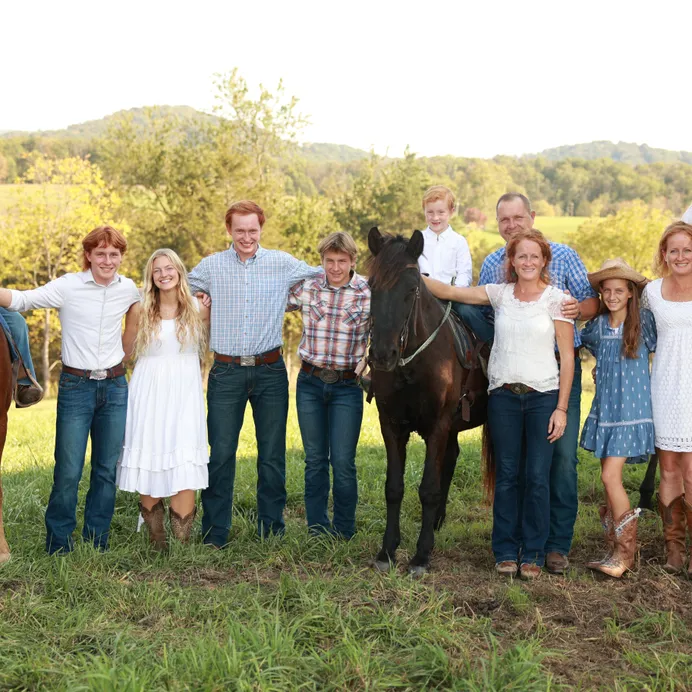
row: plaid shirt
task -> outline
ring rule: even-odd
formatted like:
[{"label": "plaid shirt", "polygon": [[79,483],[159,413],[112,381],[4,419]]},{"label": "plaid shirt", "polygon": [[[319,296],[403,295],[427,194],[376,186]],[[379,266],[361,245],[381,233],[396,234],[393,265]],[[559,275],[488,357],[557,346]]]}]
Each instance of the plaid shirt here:
[{"label": "plaid shirt", "polygon": [[370,327],[370,289],[366,279],[354,272],[348,283],[341,287],[331,287],[325,277],[308,279],[294,285],[289,292],[287,310],[302,310],[303,332],[298,352],[302,359],[317,367],[341,370],[354,368],[366,352]]},{"label": "plaid shirt", "polygon": [[[589,283],[586,269],[577,252],[564,244],[549,242],[552,252],[552,259],[548,267],[552,285],[562,290],[569,290],[571,295],[579,302],[598,296]],[[505,260],[506,248],[502,247],[486,257],[481,268],[478,285],[506,283],[505,268]],[[579,330],[575,329],[574,334],[574,343],[576,348],[581,346]]]},{"label": "plaid shirt", "polygon": [[244,356],[257,355],[281,346],[283,320],[289,288],[297,282],[320,274],[324,270],[312,267],[285,252],[260,248],[254,256],[243,263],[232,246],[229,250],[217,253],[203,259],[189,274],[190,287],[193,293],[200,292],[208,294],[212,299],[210,349],[218,353],[231,356]]}]

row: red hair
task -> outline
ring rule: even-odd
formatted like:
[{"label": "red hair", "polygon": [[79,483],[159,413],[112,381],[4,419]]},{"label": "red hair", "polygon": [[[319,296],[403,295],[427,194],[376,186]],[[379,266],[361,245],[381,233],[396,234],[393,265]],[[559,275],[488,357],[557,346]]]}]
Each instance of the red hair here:
[{"label": "red hair", "polygon": [[265,222],[265,216],[264,211],[260,206],[253,202],[248,200],[242,200],[231,205],[227,211],[225,217],[226,230],[231,231],[232,219],[234,215],[247,216],[245,215],[256,214],[259,222],[260,228],[262,228]]},{"label": "red hair", "polygon": [[512,236],[507,245],[506,250],[506,275],[505,280],[509,283],[515,283],[517,280],[517,275],[512,265],[512,261],[515,257],[518,245],[521,241],[526,240],[534,242],[540,247],[543,258],[545,261],[545,266],[541,272],[541,280],[546,284],[550,284],[550,277],[548,267],[552,259],[552,252],[549,243],[543,234],[538,229],[530,229],[525,231],[521,231]]},{"label": "red hair", "polygon": [[87,257],[87,253],[91,253],[96,247],[106,247],[110,245],[117,249],[124,255],[127,248],[127,241],[121,232],[111,226],[105,225],[93,229],[82,241],[83,251],[83,268],[85,271],[90,269],[90,263]]}]

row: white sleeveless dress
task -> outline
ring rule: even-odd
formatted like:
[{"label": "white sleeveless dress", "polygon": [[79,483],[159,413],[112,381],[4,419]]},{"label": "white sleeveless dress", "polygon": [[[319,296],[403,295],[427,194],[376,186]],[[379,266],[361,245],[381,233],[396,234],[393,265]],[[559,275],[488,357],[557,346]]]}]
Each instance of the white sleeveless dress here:
[{"label": "white sleeveless dress", "polygon": [[654,315],[658,337],[651,375],[651,390],[656,448],[674,452],[692,452],[692,369],[689,364],[692,351],[692,301],[676,302],[665,300],[662,295],[662,278],[649,282],[644,290],[643,305],[650,308]]},{"label": "white sleeveless dress", "polygon": [[116,483],[121,490],[157,497],[169,497],[183,490],[196,490],[208,487],[208,448],[205,410],[199,356],[196,348],[187,343],[183,349],[175,336],[176,320],[162,320],[158,340],[154,339],[146,353],[139,357],[129,384],[128,408],[124,446],[117,466]]}]

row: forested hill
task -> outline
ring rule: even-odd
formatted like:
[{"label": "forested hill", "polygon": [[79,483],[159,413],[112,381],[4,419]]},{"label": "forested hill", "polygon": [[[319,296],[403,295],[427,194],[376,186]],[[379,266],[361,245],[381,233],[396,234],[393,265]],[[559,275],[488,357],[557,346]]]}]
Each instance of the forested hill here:
[{"label": "forested hill", "polygon": [[560,161],[566,159],[583,159],[587,160],[608,159],[619,162],[635,165],[654,163],[673,163],[680,162],[692,164],[692,152],[682,151],[675,151],[650,147],[646,144],[639,145],[635,143],[603,141],[594,141],[594,142],[560,146],[542,151],[537,155],[551,161]]}]

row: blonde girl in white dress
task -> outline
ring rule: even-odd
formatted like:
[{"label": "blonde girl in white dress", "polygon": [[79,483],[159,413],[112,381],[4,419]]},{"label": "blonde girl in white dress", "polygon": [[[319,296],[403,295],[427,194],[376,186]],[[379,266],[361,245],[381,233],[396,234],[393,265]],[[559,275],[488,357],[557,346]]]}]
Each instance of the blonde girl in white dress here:
[{"label": "blonde girl in white dress", "polygon": [[[655,318],[658,340],[651,376],[652,403],[656,446],[660,465],[659,510],[663,521],[666,556],[665,571],[676,572],[684,569],[686,557],[686,529],[692,537],[692,369],[690,362],[692,351],[692,225],[680,221],[667,226],[659,242],[655,269],[661,278],[651,282],[646,286],[643,296],[643,304],[651,310]],[[692,576],[692,557],[687,566],[688,575]]]},{"label": "blonde girl in white dress", "polygon": [[196,513],[196,491],[208,486],[208,445],[200,359],[206,351],[208,340],[209,310],[191,295],[184,265],[175,252],[165,248],[154,251],[145,266],[143,297],[137,314],[136,333],[126,332],[123,343],[127,354],[134,350],[137,361],[130,383],[125,441],[117,469],[116,483],[121,490],[140,493],[140,513],[149,530],[151,542],[160,550],[167,546],[164,522],[165,512],[163,498],[170,497],[170,522],[173,535],[182,542],[187,542]]}]

